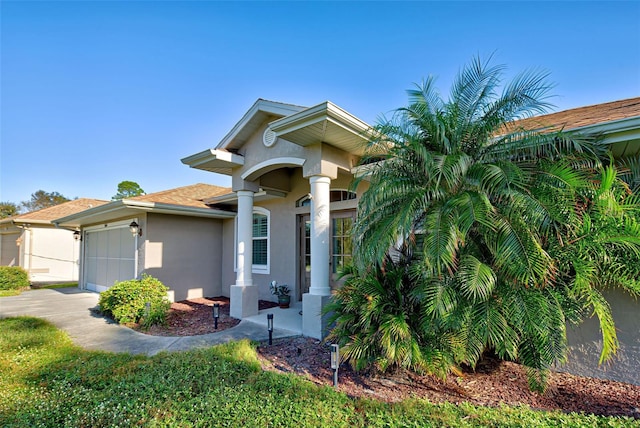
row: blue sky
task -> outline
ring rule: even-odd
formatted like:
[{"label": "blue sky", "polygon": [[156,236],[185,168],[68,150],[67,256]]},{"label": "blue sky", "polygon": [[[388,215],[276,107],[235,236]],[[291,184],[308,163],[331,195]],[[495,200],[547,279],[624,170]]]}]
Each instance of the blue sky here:
[{"label": "blue sky", "polygon": [[494,63],[508,65],[507,78],[525,69],[538,68],[551,72],[557,110],[640,96],[640,2],[258,2],[154,1],[134,2],[106,1],[38,2],[0,1],[1,34],[0,201],[21,202],[38,190],[57,191],[68,197],[112,198],[120,181],[135,180],[148,193],[199,182],[229,186],[229,178],[194,170],[182,165],[179,159],[216,145],[258,97],[309,106],[329,100],[369,123],[406,103],[405,90],[429,75],[437,76],[439,89],[445,95],[456,72],[474,56],[494,56]]}]

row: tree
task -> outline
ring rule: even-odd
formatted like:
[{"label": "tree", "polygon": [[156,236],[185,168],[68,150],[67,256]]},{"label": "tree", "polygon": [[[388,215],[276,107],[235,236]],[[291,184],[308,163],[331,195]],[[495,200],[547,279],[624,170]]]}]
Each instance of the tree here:
[{"label": "tree", "polygon": [[117,189],[118,193],[112,197],[112,200],[119,200],[137,196],[145,194],[144,190],[140,187],[138,183],[131,181],[123,181],[118,184]]},{"label": "tree", "polygon": [[0,202],[0,218],[5,218],[17,215],[19,212],[19,208],[17,204],[10,202]]},{"label": "tree", "polygon": [[[363,161],[370,167],[370,187],[361,198],[353,231],[355,269],[347,279],[350,294],[339,292],[330,306],[336,326],[331,335],[343,345],[343,355],[354,362],[382,369],[397,366],[440,373],[456,370],[461,363],[475,366],[487,351],[527,366],[531,387],[544,389],[546,372],[553,363],[566,360],[566,321],[578,322],[585,308],[596,308],[586,293],[576,293],[575,272],[563,270],[556,255],[569,254],[569,249],[558,243],[567,243],[581,219],[580,207],[588,206],[590,181],[606,151],[596,138],[521,129],[512,123],[517,119],[543,113],[549,108],[547,75],[539,72],[522,72],[499,93],[504,68],[476,59],[458,73],[447,102],[438,95],[432,77],[409,92],[409,105],[376,126],[378,138],[370,143]],[[410,287],[389,292],[384,273],[401,271]],[[632,236],[624,245],[635,249]],[[550,254],[551,243],[562,249]],[[616,334],[609,327],[603,334]],[[389,253],[400,241],[400,248]]]},{"label": "tree", "polygon": [[47,192],[43,190],[39,190],[31,195],[31,199],[28,201],[22,201],[21,206],[27,211],[34,211],[53,206],[69,201],[70,199],[57,192]]}]

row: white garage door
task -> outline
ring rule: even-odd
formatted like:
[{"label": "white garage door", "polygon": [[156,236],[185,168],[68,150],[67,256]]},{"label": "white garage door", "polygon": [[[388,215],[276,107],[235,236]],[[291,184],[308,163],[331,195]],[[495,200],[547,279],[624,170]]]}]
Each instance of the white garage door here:
[{"label": "white garage door", "polygon": [[84,281],[86,289],[100,292],[106,290],[116,282],[135,278],[135,239],[132,235],[127,225],[92,231],[86,231],[84,239],[85,250],[84,257]]}]

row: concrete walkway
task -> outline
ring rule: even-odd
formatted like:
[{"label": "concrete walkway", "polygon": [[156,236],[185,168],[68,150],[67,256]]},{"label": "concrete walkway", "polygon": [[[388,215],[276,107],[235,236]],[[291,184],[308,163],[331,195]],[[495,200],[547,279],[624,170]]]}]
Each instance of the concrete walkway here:
[{"label": "concrete walkway", "polygon": [[[91,311],[97,304],[99,297],[98,293],[88,292],[75,288],[62,288],[60,289],[44,289],[27,291],[18,296],[0,298],[0,318],[26,315],[46,319],[69,334],[74,343],[86,349],[151,355],[164,351],[179,351],[215,345],[245,338],[257,341],[268,341],[268,332],[266,327],[257,322],[245,320],[235,327],[218,332],[199,336],[173,337],[150,336],[119,325]],[[301,334],[293,325],[293,331],[274,327],[273,338],[293,337]],[[264,322],[266,325],[266,315],[259,318],[265,318]],[[274,326],[278,325],[274,317]]]}]

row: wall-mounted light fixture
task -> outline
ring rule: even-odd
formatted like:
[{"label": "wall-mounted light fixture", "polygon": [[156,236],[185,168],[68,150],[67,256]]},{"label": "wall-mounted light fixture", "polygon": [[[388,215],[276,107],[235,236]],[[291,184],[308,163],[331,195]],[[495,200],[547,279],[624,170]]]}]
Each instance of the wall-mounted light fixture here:
[{"label": "wall-mounted light fixture", "polygon": [[142,236],[142,228],[140,227],[139,226],[135,220],[130,223],[129,228],[133,236],[135,237],[136,235],[141,236]]},{"label": "wall-mounted light fixture", "polygon": [[83,240],[82,239],[82,237],[80,231],[76,230],[73,232],[73,236],[74,240],[79,241]]}]

